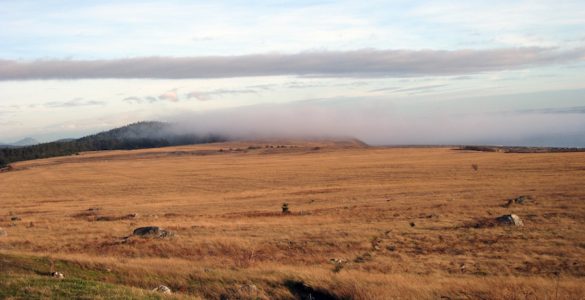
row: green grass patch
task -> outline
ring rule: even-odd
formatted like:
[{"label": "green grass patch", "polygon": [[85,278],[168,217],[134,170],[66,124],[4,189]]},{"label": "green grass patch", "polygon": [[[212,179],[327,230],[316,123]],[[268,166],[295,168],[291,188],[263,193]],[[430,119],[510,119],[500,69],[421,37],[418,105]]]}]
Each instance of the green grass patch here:
[{"label": "green grass patch", "polygon": [[0,275],[0,298],[3,299],[162,299],[162,296],[149,291],[128,287],[93,281],[73,278],[60,280],[48,277],[43,277],[36,275]]},{"label": "green grass patch", "polygon": [[[0,253],[0,299],[161,299],[176,298],[176,296],[170,297],[146,290],[113,283],[118,281],[120,274],[109,272],[104,268],[97,265],[93,266],[85,265],[76,262],[60,260],[54,260],[48,257],[25,256],[4,254]],[[65,279],[57,279],[50,276],[52,269],[65,274]]]}]

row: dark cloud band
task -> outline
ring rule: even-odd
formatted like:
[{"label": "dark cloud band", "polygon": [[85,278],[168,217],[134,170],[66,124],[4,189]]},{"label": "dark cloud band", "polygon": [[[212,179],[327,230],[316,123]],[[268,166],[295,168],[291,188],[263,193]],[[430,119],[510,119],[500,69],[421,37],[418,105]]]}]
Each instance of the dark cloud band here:
[{"label": "dark cloud band", "polygon": [[148,57],[106,60],[42,60],[28,61],[0,60],[0,80],[78,79],[125,78],[179,79],[198,78],[217,78],[290,75],[307,76],[351,77],[395,77],[441,75],[454,75],[523,68],[535,66],[563,63],[583,59],[585,55],[585,49],[581,48],[568,51],[561,51],[551,48],[505,48],[501,49],[444,51],[432,50],[377,50],[369,49],[350,51],[334,51],[304,52],[296,54],[264,54],[232,56],[180,57]]}]

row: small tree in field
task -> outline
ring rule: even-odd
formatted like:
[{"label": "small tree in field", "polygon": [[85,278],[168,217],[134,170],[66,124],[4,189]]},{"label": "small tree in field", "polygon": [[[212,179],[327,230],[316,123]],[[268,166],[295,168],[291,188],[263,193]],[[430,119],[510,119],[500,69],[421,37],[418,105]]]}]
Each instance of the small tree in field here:
[{"label": "small tree in field", "polygon": [[288,214],[290,213],[289,208],[288,202],[287,204],[286,202],[282,204],[282,213],[284,214]]},{"label": "small tree in field", "polygon": [[8,166],[9,162],[8,159],[6,159],[2,151],[0,151],[0,168],[2,168]]}]

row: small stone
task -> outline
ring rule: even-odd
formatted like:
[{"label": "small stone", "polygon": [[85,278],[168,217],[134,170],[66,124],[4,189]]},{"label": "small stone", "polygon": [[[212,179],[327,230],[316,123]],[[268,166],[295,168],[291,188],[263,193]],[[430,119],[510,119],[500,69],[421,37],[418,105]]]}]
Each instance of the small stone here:
[{"label": "small stone", "polygon": [[344,264],[346,261],[342,259],[336,258],[331,258],[330,261],[331,263],[336,264]]},{"label": "small stone", "polygon": [[156,288],[152,290],[155,292],[157,292],[165,294],[172,294],[172,292],[170,288],[164,285],[161,285]]},{"label": "small stone", "polygon": [[60,279],[64,279],[64,275],[62,273],[58,272],[52,272],[51,275],[53,278]]},{"label": "small stone", "polygon": [[523,196],[520,196],[515,199],[514,198],[514,202],[518,204],[523,204],[527,199],[528,201],[528,196],[521,195]]},{"label": "small stone", "polygon": [[465,272],[466,268],[465,264],[463,263],[461,263],[460,266],[460,270],[461,272]]}]

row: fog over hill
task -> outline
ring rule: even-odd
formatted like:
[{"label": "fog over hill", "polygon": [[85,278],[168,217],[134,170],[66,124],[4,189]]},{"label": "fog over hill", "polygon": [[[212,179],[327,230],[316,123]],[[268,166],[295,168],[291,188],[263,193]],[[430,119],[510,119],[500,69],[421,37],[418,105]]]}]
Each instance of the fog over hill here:
[{"label": "fog over hill", "polygon": [[39,142],[33,138],[27,137],[13,143],[11,144],[14,146],[28,146],[38,144]]},{"label": "fog over hill", "polygon": [[39,143],[36,139],[28,137],[22,139],[12,143],[5,143],[7,144],[0,143],[0,148],[7,148],[20,147],[34,145]]},{"label": "fog over hill", "polygon": [[[515,104],[531,101],[537,103],[542,99],[533,94],[470,98],[469,102],[459,105],[456,110],[446,101],[431,103],[421,109],[415,101],[411,104],[399,99],[394,101],[383,98],[364,99],[359,97],[350,97],[339,99],[319,99],[281,104],[265,104],[203,112],[185,112],[162,117],[164,120],[175,123],[174,128],[179,132],[194,132],[198,134],[213,132],[236,139],[244,138],[248,139],[270,137],[314,138],[323,137],[354,137],[372,145],[494,145],[521,146],[564,147],[585,147],[585,107],[574,105],[580,97],[580,91],[557,94],[563,97],[559,102],[560,107],[546,107],[530,110],[519,109]],[[546,98],[551,95],[545,94],[542,98]]]}]

